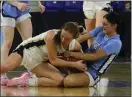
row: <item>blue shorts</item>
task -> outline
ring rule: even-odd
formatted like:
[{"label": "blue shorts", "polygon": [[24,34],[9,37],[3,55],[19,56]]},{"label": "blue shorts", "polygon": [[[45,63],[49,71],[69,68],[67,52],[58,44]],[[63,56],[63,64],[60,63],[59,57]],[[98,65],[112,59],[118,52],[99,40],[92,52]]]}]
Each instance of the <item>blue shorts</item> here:
[{"label": "blue shorts", "polygon": [[15,27],[16,25],[17,24],[21,22],[30,17],[32,16],[29,14],[29,9],[24,11],[24,12],[21,11],[17,8],[11,5],[4,1],[1,3],[2,5],[1,20],[1,26],[6,26]]}]

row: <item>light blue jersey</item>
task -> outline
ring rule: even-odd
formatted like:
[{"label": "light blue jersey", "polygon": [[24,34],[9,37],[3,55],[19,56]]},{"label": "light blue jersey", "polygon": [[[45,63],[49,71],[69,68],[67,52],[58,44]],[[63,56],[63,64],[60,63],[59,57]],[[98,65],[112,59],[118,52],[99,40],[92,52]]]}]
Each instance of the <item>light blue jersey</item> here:
[{"label": "light blue jersey", "polygon": [[[5,1],[3,1],[2,4],[2,16],[5,17],[17,18],[27,13],[29,13],[29,9],[24,11],[25,12],[20,11],[19,9],[14,6],[11,5]],[[28,1],[19,1],[27,4],[28,4]]]},{"label": "light blue jersey", "polygon": [[[92,65],[88,68],[88,72],[91,74],[94,79],[95,79],[106,71],[112,62],[118,54],[119,53],[121,49],[122,43],[120,39],[120,36],[118,34],[114,36],[109,38],[110,37],[107,37],[103,31],[103,29],[100,25],[99,27],[97,27],[93,30],[90,32],[90,34],[94,39],[93,43],[92,41],[91,47],[90,47],[87,52],[91,53],[95,52],[100,48],[102,48],[107,54],[107,56],[96,61],[94,61]],[[86,64],[89,65],[91,64]]]}]

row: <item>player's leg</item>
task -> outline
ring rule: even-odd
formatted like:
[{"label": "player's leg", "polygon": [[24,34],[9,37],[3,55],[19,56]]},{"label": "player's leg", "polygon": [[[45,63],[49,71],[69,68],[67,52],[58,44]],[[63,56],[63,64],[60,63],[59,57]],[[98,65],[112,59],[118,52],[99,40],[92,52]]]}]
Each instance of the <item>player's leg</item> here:
[{"label": "player's leg", "polygon": [[[95,28],[95,22],[96,22],[94,9],[89,10],[85,11],[84,12],[86,18],[85,21],[85,26],[88,33],[93,29]],[[92,39],[88,39],[87,43],[90,48],[91,42],[92,44]]]},{"label": "player's leg", "polygon": [[[2,65],[7,58],[10,50],[10,48],[11,48],[14,36],[14,31],[15,23],[15,19],[13,18],[7,17],[3,17],[1,13],[1,29],[3,33],[3,43],[1,47],[1,63]],[[7,74],[2,74],[0,79],[1,81],[0,85],[1,83],[1,85],[5,85],[7,83],[8,79],[9,78],[5,75]]]},{"label": "player's leg", "polygon": [[31,17],[29,13],[25,13],[27,14],[24,14],[17,19],[17,28],[22,38],[22,40],[25,40],[31,37],[32,37],[32,25],[30,17]]},{"label": "player's leg", "polygon": [[64,78],[60,72],[55,67],[50,64],[46,62],[44,63],[43,63],[34,67],[31,71],[38,77],[35,77],[31,78],[30,76],[25,78],[26,77],[21,77],[18,79],[13,79],[9,81],[8,80],[7,86],[15,86],[20,85],[25,86],[23,85],[30,86],[59,86],[63,85],[63,80]]},{"label": "player's leg", "polygon": [[32,72],[36,74],[36,75],[39,79],[38,80],[38,85],[41,86],[59,86],[63,84],[63,81],[64,77],[63,76],[58,69],[57,69],[52,65],[46,62],[44,63],[43,63],[33,69]]},{"label": "player's leg", "polygon": [[84,86],[88,86],[90,81],[89,79],[89,75],[88,77],[85,73],[75,73],[71,74],[67,76],[66,77],[64,80],[64,87],[75,87]]},{"label": "player's leg", "polygon": [[13,70],[15,68],[20,66],[22,59],[22,58],[19,54],[15,52],[15,53],[10,54],[8,58],[2,63],[4,64],[1,64],[1,75],[3,73],[7,73],[9,71]]},{"label": "player's leg", "polygon": [[98,79],[98,76],[94,77],[92,76],[97,74],[95,72],[93,69],[89,68],[86,72],[82,73],[74,73],[67,76],[66,77],[64,80],[64,86],[67,87],[75,87],[90,86],[94,86],[97,81],[95,83],[96,78],[98,80],[97,77]]},{"label": "player's leg", "polygon": [[[32,37],[32,27],[31,18],[30,20],[31,15],[28,13],[23,14],[23,12],[20,14],[22,14],[17,20],[17,26],[16,26],[22,38],[22,40],[25,40],[31,37]],[[28,76],[27,73],[28,72],[24,72],[21,76]],[[32,76],[36,76],[30,72],[29,70],[28,73]]]}]

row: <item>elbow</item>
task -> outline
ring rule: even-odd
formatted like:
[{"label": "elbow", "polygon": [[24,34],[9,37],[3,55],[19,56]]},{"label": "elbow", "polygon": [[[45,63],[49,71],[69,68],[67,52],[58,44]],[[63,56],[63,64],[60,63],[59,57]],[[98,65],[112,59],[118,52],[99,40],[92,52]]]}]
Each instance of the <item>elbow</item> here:
[{"label": "elbow", "polygon": [[52,65],[56,65],[57,63],[57,58],[50,58],[49,60]]}]

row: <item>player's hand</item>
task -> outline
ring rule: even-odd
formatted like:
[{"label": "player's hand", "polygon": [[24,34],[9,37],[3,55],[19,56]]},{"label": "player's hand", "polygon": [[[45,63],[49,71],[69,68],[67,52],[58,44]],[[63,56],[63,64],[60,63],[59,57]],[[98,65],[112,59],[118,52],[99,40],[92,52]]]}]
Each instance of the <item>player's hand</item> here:
[{"label": "player's hand", "polygon": [[28,4],[20,2],[18,2],[17,7],[19,10],[23,12],[24,11],[28,9],[29,9],[29,8]]},{"label": "player's hand", "polygon": [[85,72],[87,69],[86,63],[85,65],[83,62],[83,60],[80,60],[76,62],[76,67],[75,68],[81,71]]},{"label": "player's hand", "polygon": [[40,10],[41,14],[45,11],[45,6],[44,6],[41,4],[38,5],[38,6]]},{"label": "player's hand", "polygon": [[70,51],[65,51],[64,53],[64,57],[66,57],[66,58],[71,56]]}]

